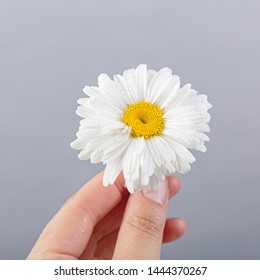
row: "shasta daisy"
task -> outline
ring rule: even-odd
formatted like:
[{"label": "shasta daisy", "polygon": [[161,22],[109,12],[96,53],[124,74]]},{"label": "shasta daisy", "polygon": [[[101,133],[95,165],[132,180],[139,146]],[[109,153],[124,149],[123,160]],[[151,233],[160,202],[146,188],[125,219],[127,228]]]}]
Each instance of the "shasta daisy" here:
[{"label": "shasta daisy", "polygon": [[101,74],[98,78],[98,87],[93,87],[86,86],[83,91],[89,97],[79,99],[77,113],[82,118],[76,140],[71,143],[71,147],[81,151],[78,156],[82,160],[90,159],[92,163],[102,163],[106,164],[103,180],[104,187],[114,183],[120,172],[123,171],[127,188],[131,194],[137,189],[141,189],[147,185],[150,190],[156,189],[160,181],[164,180],[167,173],[179,172],[183,174],[189,171],[195,159],[189,149],[206,152],[205,141],[209,141],[209,137],[204,133],[209,131],[210,116],[207,110],[211,108],[206,95],[199,94],[187,84],[180,88],[180,79],[177,75],[173,75],[171,69],[165,67],[159,71],[149,70],[146,65],[140,65],[135,69],[131,69],[124,71],[123,75],[114,75],[113,80],[105,74]]}]

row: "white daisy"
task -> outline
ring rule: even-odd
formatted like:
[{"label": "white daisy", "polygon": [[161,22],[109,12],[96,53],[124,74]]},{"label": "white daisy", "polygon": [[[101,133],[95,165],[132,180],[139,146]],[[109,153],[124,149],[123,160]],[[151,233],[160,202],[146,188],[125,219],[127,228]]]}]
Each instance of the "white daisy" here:
[{"label": "white daisy", "polygon": [[77,113],[82,118],[76,140],[71,143],[71,147],[81,151],[78,156],[81,160],[90,159],[93,164],[101,162],[106,165],[103,180],[104,187],[114,183],[120,172],[123,171],[127,188],[131,194],[137,189],[141,189],[147,185],[150,190],[156,189],[161,181],[165,179],[166,173],[178,172],[183,174],[189,171],[195,159],[189,149],[205,152],[206,148],[204,144],[210,138],[203,132],[209,132],[210,115],[207,111],[211,106],[206,95],[199,94],[187,84],[180,88],[180,80],[177,75],[173,75],[171,69],[164,68],[157,72],[153,70],[148,70],[146,65],[140,65],[135,69],[131,69],[124,71],[123,75],[114,75],[113,81],[105,74],[101,74],[98,78],[98,87],[85,86],[83,92],[90,97],[79,99]]}]

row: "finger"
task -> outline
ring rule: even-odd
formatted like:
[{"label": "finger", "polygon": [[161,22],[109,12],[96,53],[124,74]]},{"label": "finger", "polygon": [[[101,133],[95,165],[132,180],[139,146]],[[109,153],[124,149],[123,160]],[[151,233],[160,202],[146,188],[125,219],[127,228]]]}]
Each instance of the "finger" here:
[{"label": "finger", "polygon": [[[163,236],[163,242],[166,243],[175,241],[179,239],[186,233],[187,227],[186,221],[182,218],[167,218],[165,226]],[[96,248],[94,259],[106,260],[110,260],[112,257],[114,252],[115,246],[117,240],[119,229],[118,227],[117,229],[111,232],[107,235],[101,239]]]},{"label": "finger", "polygon": [[129,197],[123,219],[121,227],[119,232],[114,254],[113,259],[159,259],[160,257],[161,246],[166,216],[169,192],[168,185],[168,179],[162,182],[156,191],[149,191],[146,187],[142,192],[137,191]]},{"label": "finger", "polygon": [[[120,226],[124,212],[128,197],[129,196],[125,196],[125,197],[118,206],[114,209],[106,216],[101,220],[98,223],[94,229],[93,234],[95,235],[95,239],[98,241],[105,236],[113,231]],[[168,178],[169,192],[169,200],[173,197],[179,192],[181,183],[180,182],[179,178],[176,176],[170,176],[166,178]]]},{"label": "finger", "polygon": [[187,225],[186,221],[182,218],[170,218],[166,220],[166,222],[163,235],[163,242],[166,243],[174,241],[180,238],[186,233],[187,229]]},{"label": "finger", "polygon": [[127,201],[128,196],[127,196],[122,199],[122,200],[112,211],[101,220],[98,222],[94,229],[91,237],[85,249],[80,258],[81,259],[92,259],[97,248],[98,243],[101,239],[105,237],[120,227],[123,215]]},{"label": "finger", "polygon": [[169,198],[172,198],[174,196],[180,191],[181,187],[181,182],[179,178],[177,176],[173,175],[167,177],[168,181],[169,189]]},{"label": "finger", "polygon": [[117,229],[109,234],[103,238],[101,240],[98,244],[95,254],[94,259],[107,260],[111,260],[113,256],[116,242],[117,240],[119,229],[118,227]]},{"label": "finger", "polygon": [[[163,242],[166,243],[175,241],[179,239],[186,233],[187,227],[186,221],[182,218],[170,218],[166,220],[163,237]],[[96,259],[103,260],[110,260],[112,257],[114,252],[115,246],[117,240],[119,229],[118,227],[116,230],[111,232],[103,238],[101,240],[98,244],[95,254],[94,258]]]},{"label": "finger", "polygon": [[[102,239],[102,244],[104,238],[106,241],[106,236],[118,229],[121,224],[126,204],[128,197],[126,196],[115,209],[114,209],[106,216],[101,220],[98,223],[95,227],[93,231],[93,233],[88,243],[88,244],[80,258],[81,259],[92,259],[94,254],[97,249],[97,243],[99,246],[98,242]],[[168,177],[169,187],[169,199],[173,197],[180,189],[180,180],[175,176],[170,176]],[[110,252],[110,256],[112,253],[114,252]]]},{"label": "finger", "polygon": [[60,210],[49,223],[44,230],[35,245],[28,257],[29,259],[56,258],[78,258],[83,252],[90,238],[94,227],[97,223],[101,219],[117,205],[128,192],[124,186],[124,179],[122,173],[118,178],[113,186],[109,186],[105,189],[102,185],[103,172],[101,172],[86,184],[73,196],[66,202]]},{"label": "finger", "polygon": [[[118,206],[114,209],[106,216],[101,220],[98,223],[95,227],[93,233],[97,242],[102,238],[112,232],[121,225],[122,219],[127,201],[128,197],[129,196],[125,196],[125,197]],[[179,192],[180,188],[180,181],[178,177],[176,176],[169,176],[168,179],[169,196],[168,198],[170,199],[176,195]]]}]

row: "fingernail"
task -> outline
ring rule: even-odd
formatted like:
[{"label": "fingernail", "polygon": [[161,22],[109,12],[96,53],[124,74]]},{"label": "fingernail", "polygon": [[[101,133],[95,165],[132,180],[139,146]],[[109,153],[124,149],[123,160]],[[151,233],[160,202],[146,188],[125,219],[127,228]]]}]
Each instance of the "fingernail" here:
[{"label": "fingernail", "polygon": [[150,191],[147,186],[142,191],[144,196],[152,201],[153,201],[162,205],[165,203],[168,193],[168,183],[167,178],[165,181],[161,182],[157,190],[153,191]]}]

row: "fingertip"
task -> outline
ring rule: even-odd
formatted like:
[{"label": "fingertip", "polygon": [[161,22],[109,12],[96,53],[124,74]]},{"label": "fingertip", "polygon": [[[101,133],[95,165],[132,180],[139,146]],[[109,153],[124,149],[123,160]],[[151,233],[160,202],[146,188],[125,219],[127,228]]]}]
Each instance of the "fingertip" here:
[{"label": "fingertip", "polygon": [[184,236],[187,231],[187,224],[186,220],[180,217],[176,218],[170,218],[166,220],[165,228],[164,229],[163,242],[171,242],[179,239]]},{"label": "fingertip", "polygon": [[187,231],[187,223],[185,219],[181,217],[179,217],[174,220],[175,228],[176,229],[175,233],[178,238],[182,237]]},{"label": "fingertip", "polygon": [[170,175],[172,176],[168,176],[168,181],[170,185],[174,186],[179,189],[181,188],[181,181],[179,177],[175,175]]},{"label": "fingertip", "polygon": [[159,259],[161,250],[162,240],[166,218],[166,214],[168,198],[168,181],[166,180],[161,183],[160,187],[153,191],[150,191],[146,186],[142,191],[136,190],[129,198],[124,213],[122,224],[121,224],[116,245],[114,252],[113,259]]},{"label": "fingertip", "polygon": [[173,175],[171,176],[166,177],[168,178],[169,192],[169,198],[171,198],[179,192],[181,188],[181,183],[180,179],[177,176]]}]

